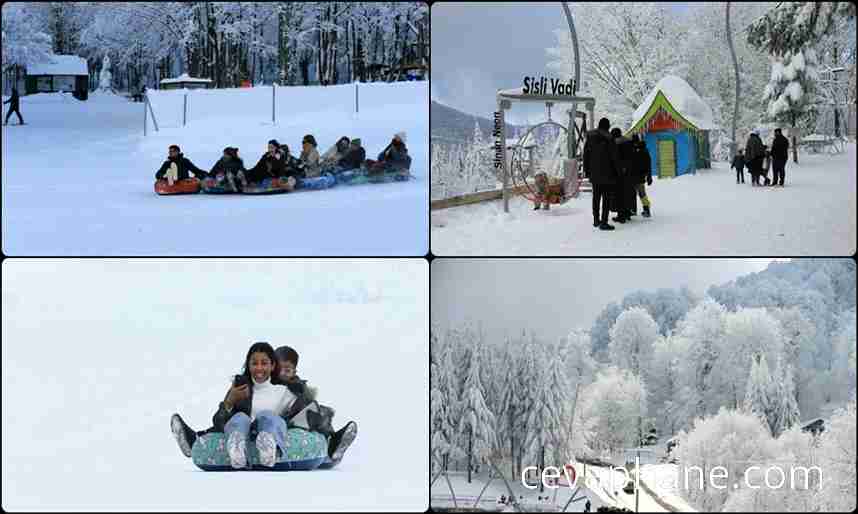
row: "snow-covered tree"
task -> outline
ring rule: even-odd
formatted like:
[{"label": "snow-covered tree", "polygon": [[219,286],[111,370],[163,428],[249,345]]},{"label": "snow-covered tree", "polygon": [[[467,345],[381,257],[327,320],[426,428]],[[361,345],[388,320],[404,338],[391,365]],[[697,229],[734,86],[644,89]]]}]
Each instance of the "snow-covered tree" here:
[{"label": "snow-covered tree", "polygon": [[733,313],[727,313],[724,337],[720,351],[719,370],[721,404],[733,408],[738,408],[746,395],[743,387],[748,380],[752,359],[764,354],[768,363],[776,363],[778,357],[782,352],[783,341],[777,321],[764,309],[755,308],[751,309],[740,309]]},{"label": "snow-covered tree", "polygon": [[454,369],[453,360],[453,349],[447,345],[441,351],[438,365],[434,371],[438,377],[434,379],[435,385],[430,394],[432,436],[431,445],[431,453],[436,466],[440,466],[447,459],[455,459],[463,457],[464,453],[457,443],[457,425],[459,418],[459,398],[455,380],[453,376]]},{"label": "snow-covered tree", "polygon": [[772,387],[772,382],[765,356],[762,353],[751,357],[751,364],[749,376],[745,390],[746,391],[743,406],[743,410],[758,417],[766,423],[767,429],[772,430],[773,416],[775,411],[773,398],[771,397]]},{"label": "snow-covered tree", "polygon": [[601,362],[608,362],[609,358],[608,351],[608,346],[610,342],[610,330],[617,318],[624,309],[618,304],[614,302],[609,302],[597,316],[593,323],[590,333],[591,337],[591,354],[594,359]]},{"label": "snow-covered tree", "polygon": [[591,381],[597,365],[590,354],[591,347],[591,340],[589,332],[584,329],[573,329],[567,336],[563,349],[565,368],[570,378],[571,383],[570,387],[574,389],[575,384],[579,384],[582,386]]},{"label": "snow-covered tree", "polygon": [[652,345],[658,335],[658,328],[655,322],[646,310],[640,307],[632,307],[622,312],[609,332],[610,338],[609,350],[611,357],[611,362],[621,368],[628,369],[638,376],[649,367],[649,362],[652,356]]},{"label": "snow-covered tree", "polygon": [[832,415],[825,431],[820,437],[819,458],[818,464],[825,472],[819,498],[819,506],[822,511],[854,511],[856,507],[856,455],[858,449],[856,445],[856,404],[853,399],[845,408],[840,409]]},{"label": "snow-covered tree", "polygon": [[581,425],[589,435],[588,446],[596,451],[602,450],[613,452],[629,447],[638,446],[639,442],[638,421],[646,410],[646,391],[640,379],[629,371],[610,366],[597,374],[595,381],[581,391],[577,406],[576,425]]},{"label": "snow-covered tree", "polygon": [[529,414],[528,424],[531,428],[530,437],[526,442],[527,452],[529,459],[541,468],[551,457],[551,450],[554,449],[556,454],[560,442],[558,438],[564,431],[564,407],[563,396],[568,388],[564,376],[560,370],[561,366],[553,353],[542,351],[536,355],[537,367],[541,370],[536,376],[535,395],[531,410]]},{"label": "snow-covered tree", "polygon": [[679,444],[676,450],[678,458],[684,468],[696,467],[702,470],[702,487],[700,473],[696,470],[690,471],[688,487],[680,487],[680,492],[694,508],[701,511],[718,512],[726,502],[731,492],[731,487],[719,488],[711,487],[709,483],[709,474],[715,465],[724,467],[733,481],[737,483],[749,467],[761,461],[765,461],[775,456],[777,449],[764,421],[752,414],[730,409],[721,408],[716,415],[704,418],[697,418],[687,432],[680,432]]},{"label": "snow-covered tree", "polygon": [[793,53],[788,53],[782,57],[775,57],[772,63],[770,80],[763,92],[763,98],[767,103],[767,114],[770,119],[777,122],[790,125],[793,129],[792,134],[791,147],[793,151],[793,158],[797,163],[797,140],[795,129],[803,122],[814,116],[815,106],[814,96],[815,92],[815,83],[817,79],[817,60],[815,50],[809,47],[800,49]]},{"label": "snow-covered tree", "polygon": [[854,398],[856,387],[856,310],[853,308],[843,311],[838,319],[838,328],[834,335],[834,352],[836,356],[833,370],[833,381],[838,393],[841,393],[834,396],[842,400],[846,400]]},{"label": "snow-covered tree", "polygon": [[772,433],[776,437],[796,424],[800,422],[800,413],[795,396],[794,371],[791,364],[783,364],[779,358],[771,385],[771,390],[770,397],[772,400],[773,416]]},{"label": "snow-covered tree", "polygon": [[816,43],[836,26],[838,20],[853,20],[853,27],[856,12],[854,3],[849,2],[779,2],[776,6],[750,25],[747,36],[748,42],[755,46],[766,49],[771,55],[783,55],[796,52],[802,48]]},{"label": "snow-covered tree", "polygon": [[52,54],[52,40],[40,22],[32,4],[21,2],[10,2],[3,5],[1,23],[2,21],[2,68],[4,72],[11,69],[17,70],[19,77],[23,77],[23,69],[29,63],[35,63],[47,61]]},{"label": "snow-covered tree", "polygon": [[680,355],[678,370],[679,387],[683,392],[683,400],[686,412],[691,416],[703,416],[704,414],[716,412],[721,403],[717,387],[720,382],[718,378],[722,370],[716,368],[721,360],[720,352],[723,346],[726,330],[726,308],[708,297],[693,308],[678,324],[675,336],[684,340],[680,347],[685,349]]},{"label": "snow-covered tree", "polygon": [[495,417],[486,404],[485,397],[485,390],[480,379],[483,353],[481,349],[481,341],[477,338],[473,338],[470,355],[467,366],[467,372],[464,384],[461,405],[461,416],[458,428],[460,434],[467,442],[470,460],[469,467],[473,464],[480,465],[488,462],[493,451],[497,446],[495,431],[496,422]]},{"label": "snow-covered tree", "polygon": [[649,395],[650,413],[658,413],[656,424],[660,433],[673,434],[684,424],[686,414],[684,410],[685,406],[681,400],[679,374],[680,360],[687,350],[681,347],[687,340],[670,335],[666,337],[660,335],[653,344],[653,356],[648,374],[647,387]]}]

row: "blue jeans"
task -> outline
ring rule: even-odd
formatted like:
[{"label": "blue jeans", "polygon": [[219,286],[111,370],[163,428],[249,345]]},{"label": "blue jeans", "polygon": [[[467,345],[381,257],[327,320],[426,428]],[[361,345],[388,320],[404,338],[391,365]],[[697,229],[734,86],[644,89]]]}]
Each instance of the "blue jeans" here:
[{"label": "blue jeans", "polygon": [[[282,454],[286,453],[285,435],[287,430],[287,426],[285,421],[282,417],[274,415],[272,411],[261,411],[256,417],[257,433],[267,432],[272,434]],[[226,424],[224,429],[227,439],[234,432],[243,433],[245,440],[249,442],[250,431],[252,422],[249,416],[241,411],[232,416]]]}]

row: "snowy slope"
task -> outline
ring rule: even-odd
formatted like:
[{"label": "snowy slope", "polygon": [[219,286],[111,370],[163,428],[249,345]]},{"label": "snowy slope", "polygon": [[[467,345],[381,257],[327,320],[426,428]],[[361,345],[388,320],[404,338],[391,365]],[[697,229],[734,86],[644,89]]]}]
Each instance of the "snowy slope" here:
[{"label": "snowy slope", "polygon": [[[152,91],[153,107],[160,130],[143,137],[143,105],[110,95],[95,93],[85,103],[60,95],[39,95],[22,97],[22,113],[28,125],[2,128],[3,186],[3,249],[7,255],[421,255],[428,250],[428,86],[426,82],[360,85],[360,114],[354,114],[354,86],[290,87],[277,89],[277,125],[271,124],[271,87],[189,92],[187,126],[182,128],[183,91]],[[197,166],[210,170],[226,146],[238,147],[247,167],[256,164],[270,138],[289,145],[294,155],[298,152],[303,134],[314,133],[322,153],[341,136],[360,137],[370,159],[375,158],[397,131],[406,131],[415,179],[405,183],[364,185],[265,197],[203,195],[159,198],[153,191],[154,174],[166,157],[168,144],[178,144]]]},{"label": "snowy slope", "polygon": [[[320,262],[245,260],[31,260],[4,261],[2,315],[2,507],[8,511],[372,511],[424,511],[428,504],[428,288],[428,265],[423,261],[327,261]],[[338,468],[308,472],[206,473],[180,454],[169,429],[169,415],[178,411],[195,429],[206,429],[233,373],[238,373],[250,343],[255,340],[292,345],[300,354],[298,374],[319,388],[319,401],[336,409],[334,424],[337,429],[351,418],[359,423],[359,435]]]},{"label": "snowy slope", "polygon": [[786,188],[751,188],[748,173],[744,185],[735,184],[735,172],[720,162],[713,163],[714,169],[672,179],[654,179],[653,186],[647,188],[652,202],[653,218],[646,220],[638,216],[625,225],[615,224],[616,231],[604,232],[592,227],[591,193],[586,193],[562,206],[555,206],[549,211],[532,212],[532,205],[517,196],[510,203],[510,213],[504,213],[502,202],[497,201],[436,211],[432,212],[431,240],[433,253],[437,255],[699,255],[728,256],[745,255],[796,256],[852,255],[856,248],[856,145],[851,143],[843,155],[802,154],[799,164],[786,163]]}]

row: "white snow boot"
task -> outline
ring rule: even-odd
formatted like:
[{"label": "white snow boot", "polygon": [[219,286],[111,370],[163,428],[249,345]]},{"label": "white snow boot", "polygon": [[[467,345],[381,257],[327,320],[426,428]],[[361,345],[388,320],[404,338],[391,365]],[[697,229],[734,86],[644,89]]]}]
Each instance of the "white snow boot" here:
[{"label": "white snow boot", "polygon": [[354,421],[350,421],[346,426],[332,436],[330,443],[332,451],[330,457],[332,462],[335,464],[339,463],[342,459],[346,450],[353,442],[357,434],[357,426]]},{"label": "white snow boot", "polygon": [[231,466],[236,469],[244,468],[247,466],[246,449],[246,439],[244,435],[234,431],[229,437],[227,443],[227,448]]},{"label": "white snow boot", "polygon": [[275,439],[271,433],[266,432],[262,432],[257,435],[256,444],[261,465],[267,467],[272,467],[275,465],[277,458],[277,447]]}]

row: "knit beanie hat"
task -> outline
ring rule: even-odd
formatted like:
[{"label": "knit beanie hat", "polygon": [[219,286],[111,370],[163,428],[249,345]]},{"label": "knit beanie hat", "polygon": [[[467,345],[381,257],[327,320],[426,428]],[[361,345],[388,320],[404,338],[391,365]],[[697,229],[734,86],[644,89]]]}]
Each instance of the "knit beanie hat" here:
[{"label": "knit beanie hat", "polygon": [[395,134],[395,137],[398,137],[404,144],[406,141],[406,133],[403,131]]},{"label": "knit beanie hat", "polygon": [[298,353],[292,348],[288,346],[282,346],[275,349],[275,354],[278,360],[282,360],[292,362],[297,368],[299,358]]},{"label": "knit beanie hat", "polygon": [[352,145],[361,146],[362,142],[360,138],[354,138],[356,139],[352,139],[351,142]]}]

